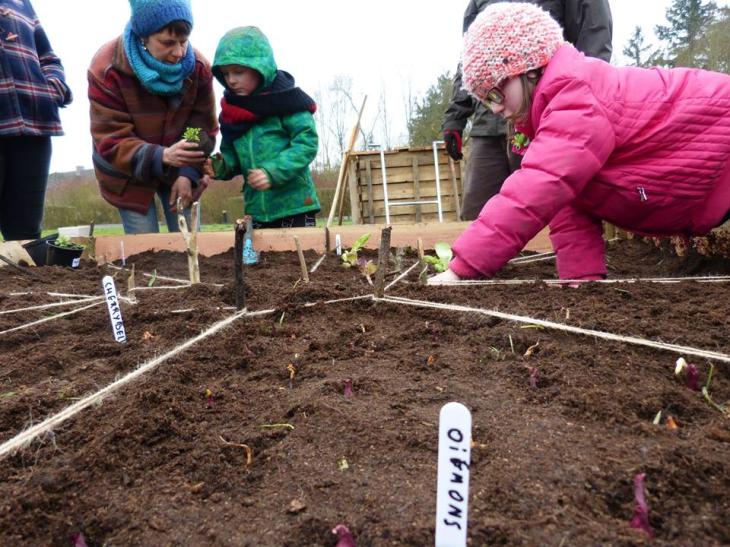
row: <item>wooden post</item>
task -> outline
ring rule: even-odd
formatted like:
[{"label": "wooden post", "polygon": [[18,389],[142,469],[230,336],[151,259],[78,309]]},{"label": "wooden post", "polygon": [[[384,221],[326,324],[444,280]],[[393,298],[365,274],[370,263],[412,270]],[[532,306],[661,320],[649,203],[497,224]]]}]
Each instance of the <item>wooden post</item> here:
[{"label": "wooden post", "polygon": [[376,273],[375,288],[375,296],[378,298],[382,298],[384,294],[385,278],[389,264],[390,246],[392,226],[388,226],[381,231],[381,236],[378,259],[378,268]]},{"label": "wooden post", "polygon": [[302,248],[301,243],[298,236],[294,236],[295,243],[300,264],[302,276],[302,279],[305,284],[309,284],[309,278],[308,271]]},{"label": "wooden post", "polygon": [[198,258],[198,248],[197,244],[198,224],[200,202],[193,203],[191,209],[191,216],[192,230],[188,230],[187,222],[183,214],[182,201],[179,197],[177,203],[178,225],[187,245],[187,249],[189,276],[191,284],[195,284],[200,283],[200,278]]},{"label": "wooden post", "polygon": [[325,227],[325,253],[328,254],[331,250],[331,246],[330,231],[328,227]]},{"label": "wooden post", "polygon": [[419,277],[419,282],[425,286],[427,279],[427,274],[428,270],[427,265],[424,261],[424,257],[425,255],[423,239],[420,236],[417,240],[417,246],[419,262],[419,270],[420,268]]},{"label": "wooden post", "polygon": [[461,208],[460,199],[457,180],[456,173],[455,162],[450,156],[448,160],[451,175],[451,179],[456,215],[456,221],[461,221]]},{"label": "wooden post", "polygon": [[375,224],[374,215],[373,192],[372,173],[372,162],[369,158],[366,162],[366,172],[367,180],[368,196],[369,224]]},{"label": "wooden post", "polygon": [[359,112],[356,123],[352,130],[348,144],[348,146],[345,150],[341,164],[332,204],[326,226],[331,226],[336,212],[340,202],[340,194],[343,185],[349,157],[356,143],[359,130],[361,117],[367,100],[367,96],[365,96]]},{"label": "wooden post", "polygon": [[352,158],[349,162],[348,177],[348,181],[350,196],[351,212],[352,224],[362,224],[363,219],[362,210],[360,204],[360,198],[358,190],[357,175],[357,164]]},{"label": "wooden post", "polygon": [[245,305],[245,299],[243,277],[243,244],[246,231],[246,223],[244,219],[237,219],[235,226],[234,263],[236,309],[240,311]]},{"label": "wooden post", "polygon": [[[412,163],[412,170],[414,186],[414,201],[420,201],[420,182],[419,165],[419,161],[418,156],[414,156]],[[421,204],[415,206],[415,219],[416,223],[422,222],[422,213]]]}]

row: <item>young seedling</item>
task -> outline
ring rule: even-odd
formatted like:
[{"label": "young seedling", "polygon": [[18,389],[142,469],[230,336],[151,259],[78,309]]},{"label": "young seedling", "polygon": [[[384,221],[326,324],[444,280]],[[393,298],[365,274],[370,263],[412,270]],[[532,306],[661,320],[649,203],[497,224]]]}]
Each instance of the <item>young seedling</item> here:
[{"label": "young seedling", "polygon": [[71,240],[70,236],[66,235],[59,235],[56,240],[51,243],[55,246],[66,249],[77,250],[83,250],[84,246],[74,242]]},{"label": "young seedling", "polygon": [[453,253],[450,246],[444,242],[440,242],[433,245],[437,256],[433,256],[427,255],[422,258],[424,262],[433,266],[434,271],[437,273],[441,273],[447,270],[449,263],[453,257]]},{"label": "young seedling", "polygon": [[357,547],[352,534],[346,525],[342,524],[339,524],[332,529],[332,533],[336,535],[339,538],[335,547]]},{"label": "young seedling", "polygon": [[214,396],[213,392],[209,389],[205,390],[206,403],[206,407],[209,409],[213,407],[214,405]]},{"label": "young seedling", "polygon": [[289,384],[290,390],[293,386],[294,380],[298,373],[301,367],[300,355],[297,353],[295,353],[293,362],[292,362],[287,365],[287,370],[289,373]]},{"label": "young seedling", "polygon": [[660,425],[662,416],[662,411],[660,410],[656,415],[652,423],[654,424],[652,425]]},{"label": "young seedling", "polygon": [[373,285],[372,275],[376,273],[378,269],[378,265],[374,264],[372,260],[367,260],[364,258],[359,258],[357,261],[357,265],[360,271],[365,277],[370,285]]},{"label": "young seedling", "polygon": [[634,487],[635,505],[634,514],[630,522],[631,528],[638,529],[644,531],[649,537],[653,537],[653,531],[649,522],[649,509],[646,499],[644,483],[646,477],[643,472],[634,476]]},{"label": "young seedling", "polygon": [[188,142],[195,143],[200,143],[200,135],[201,129],[194,127],[187,127],[183,134],[183,139]]},{"label": "young seedling", "polygon": [[678,376],[684,372],[685,376],[685,380],[687,387],[694,391],[700,392],[699,381],[699,373],[697,367],[692,364],[688,364],[684,358],[681,357],[677,359],[675,369],[675,375]]},{"label": "young seedling", "polygon": [[710,364],[710,370],[705,384],[702,388],[702,392],[703,396],[708,403],[714,408],[719,411],[726,416],[730,416],[730,405],[726,404],[724,405],[720,405],[715,402],[710,395],[709,391],[714,373],[714,364]]},{"label": "young seedling", "polygon": [[345,398],[349,398],[353,396],[354,395],[353,388],[353,380],[350,378],[346,378],[348,379],[343,380],[344,390],[344,396]]},{"label": "young seedling", "polygon": [[207,158],[212,153],[215,146],[215,141],[209,137],[208,133],[197,127],[187,127],[182,136],[183,139],[188,142],[197,144],[197,150],[203,152]]},{"label": "young seedling", "polygon": [[348,250],[342,253],[341,258],[343,263],[343,267],[348,268],[353,267],[358,265],[358,252],[362,249],[369,239],[371,234],[368,233],[363,235],[355,241],[350,250]]}]

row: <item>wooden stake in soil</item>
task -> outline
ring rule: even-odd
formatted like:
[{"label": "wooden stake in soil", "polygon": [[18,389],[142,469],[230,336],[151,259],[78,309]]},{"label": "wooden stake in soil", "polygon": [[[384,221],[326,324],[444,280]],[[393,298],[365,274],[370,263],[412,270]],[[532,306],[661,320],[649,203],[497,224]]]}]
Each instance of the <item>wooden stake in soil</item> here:
[{"label": "wooden stake in soil", "polygon": [[378,268],[376,272],[375,289],[375,296],[378,298],[382,298],[384,294],[385,281],[385,277],[389,262],[390,246],[392,227],[388,226],[381,231],[381,236],[378,260]]},{"label": "wooden stake in soil", "polygon": [[190,283],[195,284],[200,283],[200,276],[198,258],[198,247],[197,243],[198,227],[198,222],[200,206],[200,202],[193,202],[191,209],[191,220],[192,226],[190,230],[188,229],[187,222],[183,214],[182,199],[178,198],[177,203],[178,225],[187,245],[187,253]]},{"label": "wooden stake in soil", "polygon": [[245,301],[243,277],[243,261],[242,257],[243,251],[244,239],[246,232],[246,223],[244,219],[239,219],[236,221],[235,232],[234,259],[235,287],[236,309],[239,310],[243,309],[245,305]]},{"label": "wooden stake in soil", "polygon": [[331,250],[331,248],[330,231],[328,227],[325,227],[325,253],[328,254]]},{"label": "wooden stake in soil", "polygon": [[424,261],[424,257],[425,255],[423,239],[419,237],[417,240],[417,246],[419,262],[420,266],[419,281],[422,285],[427,285],[428,269],[428,265]]},{"label": "wooden stake in soil", "polygon": [[[355,146],[360,126],[360,121],[366,104],[367,96],[365,96],[362,103],[355,126],[352,129],[349,140],[348,146],[343,155],[334,195],[330,211],[326,225],[331,227],[335,214],[339,207],[340,198],[349,160],[349,156]],[[340,225],[342,218],[340,217]]]},{"label": "wooden stake in soil", "polygon": [[136,304],[136,298],[135,293],[136,289],[135,276],[135,264],[133,264],[127,278],[127,295],[131,302]]},{"label": "wooden stake in soil", "polygon": [[300,264],[302,276],[302,280],[307,284],[309,283],[309,279],[308,270],[304,256],[300,240],[299,240],[298,236],[293,236],[294,238]]},{"label": "wooden stake in soil", "polygon": [[454,160],[449,156],[449,165],[451,177],[452,190],[454,199],[456,214],[456,221],[461,221],[461,206],[459,196],[458,186],[457,182],[455,164]]}]

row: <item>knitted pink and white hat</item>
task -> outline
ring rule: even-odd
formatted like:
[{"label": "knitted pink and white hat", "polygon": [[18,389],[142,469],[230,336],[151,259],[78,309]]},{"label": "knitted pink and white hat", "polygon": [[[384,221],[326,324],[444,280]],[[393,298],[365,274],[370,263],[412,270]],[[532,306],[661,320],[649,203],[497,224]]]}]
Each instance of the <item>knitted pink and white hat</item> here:
[{"label": "knitted pink and white hat", "polygon": [[499,2],[489,6],[482,11],[470,26],[464,37],[464,43],[462,55],[462,86],[480,102],[484,102],[489,91],[504,80],[547,65],[557,50],[566,43],[560,25],[550,16],[548,12],[533,4],[525,3]]}]

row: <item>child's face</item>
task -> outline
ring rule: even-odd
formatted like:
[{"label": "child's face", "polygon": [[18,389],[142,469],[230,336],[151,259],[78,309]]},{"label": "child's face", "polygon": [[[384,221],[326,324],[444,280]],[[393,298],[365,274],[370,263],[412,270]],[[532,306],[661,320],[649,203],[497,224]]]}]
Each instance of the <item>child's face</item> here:
[{"label": "child's face", "polygon": [[260,85],[261,81],[261,76],[257,70],[241,65],[225,65],[220,67],[220,70],[223,75],[228,88],[237,95],[244,96],[252,94]]},{"label": "child's face", "polygon": [[523,102],[523,89],[520,77],[512,77],[495,88],[500,92],[503,98],[501,103],[493,102],[488,102],[487,106],[491,109],[493,113],[502,115],[505,118],[509,118],[519,111]]}]

